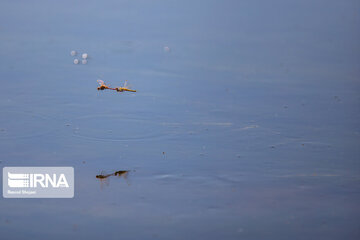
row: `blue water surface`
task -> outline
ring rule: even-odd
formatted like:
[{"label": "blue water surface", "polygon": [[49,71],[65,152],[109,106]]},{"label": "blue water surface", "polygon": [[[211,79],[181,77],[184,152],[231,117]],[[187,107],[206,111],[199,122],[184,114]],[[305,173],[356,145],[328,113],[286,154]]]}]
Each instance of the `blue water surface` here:
[{"label": "blue water surface", "polygon": [[[360,123],[360,6],[359,1],[320,0],[316,1],[285,0],[263,1],[209,0],[37,1],[4,1],[0,1],[0,166],[72,166],[75,170],[75,197],[71,199],[0,199],[0,239],[275,239],[360,239]],[[126,79],[137,92],[97,91],[97,79],[102,79],[113,87],[120,86]],[[95,175],[130,169],[127,179],[112,176],[103,182]],[[88,63],[75,65],[73,61],[85,52],[89,54]],[[72,50],[79,51],[77,56],[69,55]]]}]

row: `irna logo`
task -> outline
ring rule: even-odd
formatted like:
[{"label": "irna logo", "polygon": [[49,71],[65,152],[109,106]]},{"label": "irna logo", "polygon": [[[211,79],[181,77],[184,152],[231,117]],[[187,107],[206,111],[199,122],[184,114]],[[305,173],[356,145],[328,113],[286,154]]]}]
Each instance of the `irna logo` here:
[{"label": "irna logo", "polygon": [[57,174],[52,174],[52,176],[49,174],[26,174],[12,173],[8,172],[8,186],[14,188],[32,188],[41,187],[46,188],[50,186],[53,187],[57,188],[61,187],[65,187],[69,188],[69,185],[66,179],[65,174],[60,174],[59,178],[58,176],[57,178]]},{"label": "irna logo", "polygon": [[8,198],[72,198],[74,195],[74,169],[71,167],[3,167],[3,197]]}]

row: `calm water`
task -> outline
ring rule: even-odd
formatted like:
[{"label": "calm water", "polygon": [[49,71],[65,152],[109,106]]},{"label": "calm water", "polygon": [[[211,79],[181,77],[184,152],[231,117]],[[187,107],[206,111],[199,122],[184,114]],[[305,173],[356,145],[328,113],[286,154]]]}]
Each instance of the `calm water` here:
[{"label": "calm water", "polygon": [[[0,1],[0,166],[73,166],[75,170],[75,199],[0,199],[0,239],[12,239],[202,239],[360,239],[360,126],[359,122],[360,112],[360,1],[209,1],[145,1]],[[137,93],[120,93],[96,90],[98,77],[115,87],[127,79]],[[70,50],[89,53],[88,65],[74,65]],[[100,181],[95,176],[104,172],[108,174],[120,170],[130,170],[127,179],[110,176],[107,181]],[[167,45],[171,51],[163,51]]]}]

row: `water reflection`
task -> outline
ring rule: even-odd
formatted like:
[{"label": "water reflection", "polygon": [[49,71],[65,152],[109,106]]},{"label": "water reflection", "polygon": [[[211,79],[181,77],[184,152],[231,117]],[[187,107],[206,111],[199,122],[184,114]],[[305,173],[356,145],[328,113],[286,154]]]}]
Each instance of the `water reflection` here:
[{"label": "water reflection", "polygon": [[109,174],[104,174],[106,175],[100,174],[101,175],[96,175],[96,178],[101,179],[105,179],[111,176],[116,176],[120,177],[123,176],[125,180],[127,177],[127,175],[129,171],[127,170],[120,170],[122,171],[117,171],[113,173]]},{"label": "water reflection", "polygon": [[122,170],[114,172],[110,174],[101,173],[103,174],[96,175],[96,178],[100,180],[101,188],[102,188],[104,184],[107,186],[109,186],[109,177],[114,176],[125,179],[126,183],[129,185],[130,185],[128,179],[128,175],[130,171],[128,170]]}]

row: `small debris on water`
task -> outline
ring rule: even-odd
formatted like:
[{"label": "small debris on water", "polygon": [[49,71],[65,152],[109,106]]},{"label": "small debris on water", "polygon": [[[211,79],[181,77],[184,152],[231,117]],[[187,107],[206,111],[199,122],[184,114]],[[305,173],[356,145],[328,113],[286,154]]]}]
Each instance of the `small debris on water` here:
[{"label": "small debris on water", "polygon": [[[73,62],[73,63],[77,65],[77,64],[81,63],[85,65],[86,64],[88,63],[88,60],[87,60],[89,56],[88,53],[81,53],[79,57],[74,59]],[[74,57],[78,55],[78,52],[74,50],[73,49],[70,53],[70,55]]]},{"label": "small debris on water", "polygon": [[170,52],[171,51],[170,47],[166,46],[164,48],[165,53],[166,52]]}]

